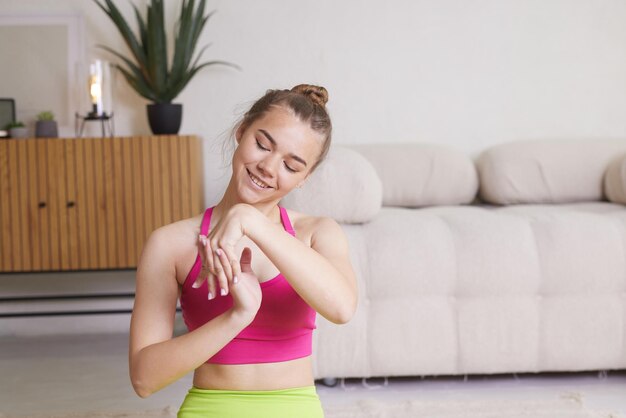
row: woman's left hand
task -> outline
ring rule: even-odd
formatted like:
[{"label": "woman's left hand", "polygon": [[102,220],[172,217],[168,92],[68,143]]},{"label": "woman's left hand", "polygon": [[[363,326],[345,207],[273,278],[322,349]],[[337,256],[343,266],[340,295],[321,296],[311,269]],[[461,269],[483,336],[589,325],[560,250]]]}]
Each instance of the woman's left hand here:
[{"label": "woman's left hand", "polygon": [[193,287],[199,287],[206,278],[208,281],[209,299],[216,297],[218,290],[222,296],[228,294],[229,287],[235,284],[234,279],[241,271],[240,263],[235,251],[235,246],[245,234],[244,225],[250,216],[254,216],[255,207],[245,204],[236,204],[223,214],[219,222],[212,227],[208,236],[199,236],[200,254],[203,267]]}]

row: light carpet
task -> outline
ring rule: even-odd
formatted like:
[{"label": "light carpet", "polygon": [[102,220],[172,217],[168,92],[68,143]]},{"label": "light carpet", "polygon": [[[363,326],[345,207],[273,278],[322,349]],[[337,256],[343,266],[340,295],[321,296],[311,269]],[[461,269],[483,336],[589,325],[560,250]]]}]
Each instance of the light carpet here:
[{"label": "light carpet", "polygon": [[593,418],[623,418],[611,411],[593,411],[585,409],[580,395],[576,393],[565,393],[559,399],[549,400],[488,400],[466,401],[437,401],[407,400],[391,404],[375,400],[359,400],[356,404],[329,409],[326,414],[326,418],[460,418]]},{"label": "light carpet", "polygon": [[[532,418],[624,418],[619,414],[610,411],[588,410],[584,407],[581,395],[574,392],[569,392],[561,395],[558,399],[548,400],[489,400],[467,401],[437,401],[407,400],[399,402],[387,402],[376,400],[359,400],[349,405],[335,406],[324,406],[325,418]],[[141,411],[115,412],[73,412],[50,414],[29,414],[28,418],[176,418],[177,407],[169,406],[165,408]],[[25,418],[27,415],[7,415],[0,412],[0,418]]]}]

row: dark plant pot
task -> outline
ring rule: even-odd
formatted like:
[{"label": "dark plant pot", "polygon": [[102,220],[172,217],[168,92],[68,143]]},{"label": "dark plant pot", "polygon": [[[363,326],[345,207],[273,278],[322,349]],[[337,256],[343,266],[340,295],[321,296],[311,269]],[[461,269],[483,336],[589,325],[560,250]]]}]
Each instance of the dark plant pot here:
[{"label": "dark plant pot", "polygon": [[182,104],[164,103],[155,103],[147,105],[148,120],[152,131],[154,135],[165,134],[177,134],[179,131],[182,119]]},{"label": "dark plant pot", "polygon": [[49,137],[58,137],[58,130],[56,121],[37,121],[36,124],[35,136],[38,137],[48,138]]}]

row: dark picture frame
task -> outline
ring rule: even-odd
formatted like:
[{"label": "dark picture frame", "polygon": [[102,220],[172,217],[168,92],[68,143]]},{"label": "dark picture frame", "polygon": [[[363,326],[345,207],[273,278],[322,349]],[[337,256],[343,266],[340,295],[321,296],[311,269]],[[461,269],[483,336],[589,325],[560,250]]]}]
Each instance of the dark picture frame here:
[{"label": "dark picture frame", "polygon": [[4,130],[6,126],[10,123],[15,122],[16,118],[15,111],[15,100],[10,98],[0,98],[0,131]]}]

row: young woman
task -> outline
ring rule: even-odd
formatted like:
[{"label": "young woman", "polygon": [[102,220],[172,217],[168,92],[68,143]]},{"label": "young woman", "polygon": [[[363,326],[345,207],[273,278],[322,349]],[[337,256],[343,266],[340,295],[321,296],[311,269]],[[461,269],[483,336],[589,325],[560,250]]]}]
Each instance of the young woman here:
[{"label": "young woman", "polygon": [[[193,384],[178,411],[178,418],[245,417],[273,417],[321,418],[324,414],[314,384],[311,358],[312,336],[317,313],[335,324],[347,323],[354,314],[357,303],[357,285],[350,261],[346,235],[332,218],[311,216],[278,206],[278,202],[293,189],[301,186],[326,156],[331,141],[331,122],[325,107],[328,97],[324,87],[299,85],[289,90],[270,90],[258,100],[234,127],[236,146],[232,159],[232,176],[222,199],[199,216],[169,224],[153,231],[143,249],[137,270],[136,293],[130,328],[129,366],[132,385],[139,396],[145,398],[194,370]],[[189,333],[172,338],[176,304],[178,297]]]}]

